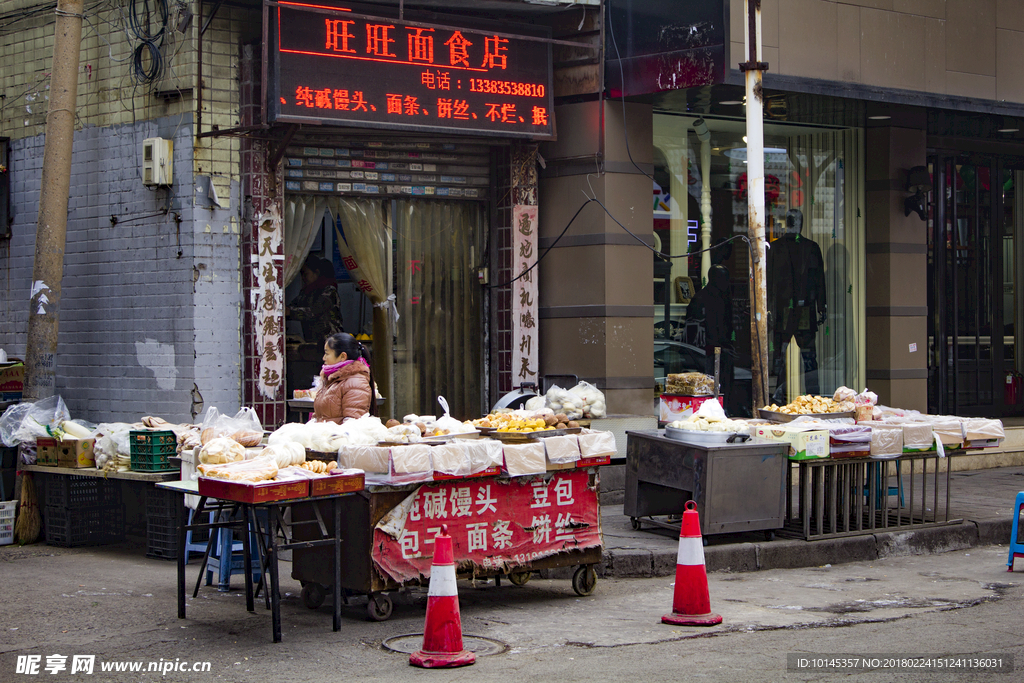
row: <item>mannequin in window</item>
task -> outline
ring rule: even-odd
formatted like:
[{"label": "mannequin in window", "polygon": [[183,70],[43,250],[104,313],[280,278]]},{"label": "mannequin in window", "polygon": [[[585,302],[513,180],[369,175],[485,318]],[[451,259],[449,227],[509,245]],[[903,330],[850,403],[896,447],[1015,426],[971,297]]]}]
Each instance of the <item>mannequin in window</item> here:
[{"label": "mannequin in window", "polygon": [[714,355],[715,347],[721,347],[720,380],[721,392],[727,402],[731,403],[733,378],[734,356],[732,304],[730,288],[730,275],[725,266],[719,264],[711,267],[708,273],[708,284],[695,295],[687,307],[687,321],[700,321],[704,328],[705,373],[714,376]]},{"label": "mannequin in window", "polygon": [[781,405],[788,402],[785,384],[784,360],[789,343],[794,339],[800,349],[805,392],[811,394],[820,394],[815,340],[818,328],[826,320],[826,299],[823,256],[818,244],[802,236],[803,214],[799,209],[790,209],[786,216],[786,230],[782,237],[771,243],[767,261],[767,296],[772,325],[772,367],[777,379],[777,387],[773,397],[774,402]]}]

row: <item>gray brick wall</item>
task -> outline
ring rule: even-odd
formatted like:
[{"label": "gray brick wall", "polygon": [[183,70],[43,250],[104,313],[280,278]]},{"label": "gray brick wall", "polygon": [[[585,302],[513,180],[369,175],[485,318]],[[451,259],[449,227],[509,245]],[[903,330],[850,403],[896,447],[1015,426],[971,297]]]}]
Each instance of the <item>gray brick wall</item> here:
[{"label": "gray brick wall", "polygon": [[[206,402],[226,412],[238,409],[240,390],[239,192],[232,186],[231,197],[221,197],[222,209],[197,206],[194,175],[191,118],[175,116],[124,126],[83,128],[75,133],[57,359],[57,389],[74,416],[96,421],[135,420],[150,413],[174,421],[190,421],[194,384]],[[11,165],[13,226],[11,240],[0,242],[0,345],[11,356],[24,356],[44,139],[38,136],[12,141]],[[174,138],[174,185],[169,190],[145,188],[141,181],[141,142],[148,137]]]}]

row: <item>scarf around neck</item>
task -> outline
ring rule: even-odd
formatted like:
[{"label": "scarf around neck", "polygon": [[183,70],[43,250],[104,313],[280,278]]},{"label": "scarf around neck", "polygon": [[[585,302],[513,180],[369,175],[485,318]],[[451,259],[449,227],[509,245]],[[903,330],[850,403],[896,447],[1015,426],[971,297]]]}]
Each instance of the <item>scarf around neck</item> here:
[{"label": "scarf around neck", "polygon": [[333,365],[326,365],[322,366],[322,372],[325,380],[344,367],[353,363],[357,360],[362,362],[368,368],[370,367],[365,358],[360,357],[359,359],[345,360]]}]

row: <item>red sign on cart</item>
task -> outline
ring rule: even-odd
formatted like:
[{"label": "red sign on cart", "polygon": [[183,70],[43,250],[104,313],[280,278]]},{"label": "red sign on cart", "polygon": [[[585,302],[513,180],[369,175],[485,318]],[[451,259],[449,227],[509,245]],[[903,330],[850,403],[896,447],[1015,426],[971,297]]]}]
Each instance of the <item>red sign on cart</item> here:
[{"label": "red sign on cart", "polygon": [[544,476],[501,479],[462,480],[424,485],[390,513],[374,531],[373,559],[379,571],[400,583],[419,577],[429,577],[433,553],[433,539],[445,523],[452,538],[456,563],[470,562],[485,570],[506,570],[566,551],[601,547],[600,515],[597,488],[590,485],[589,473],[584,470],[569,470]]}]

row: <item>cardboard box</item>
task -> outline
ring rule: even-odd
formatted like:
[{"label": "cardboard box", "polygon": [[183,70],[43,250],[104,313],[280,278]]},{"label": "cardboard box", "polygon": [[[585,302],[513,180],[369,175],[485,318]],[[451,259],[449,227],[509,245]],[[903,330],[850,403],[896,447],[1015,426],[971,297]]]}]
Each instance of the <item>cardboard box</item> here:
[{"label": "cardboard box", "polygon": [[283,482],[270,481],[253,484],[213,478],[199,477],[198,482],[198,492],[200,496],[204,496],[253,504],[289,499],[304,498],[309,497],[310,485],[310,480],[306,479]]},{"label": "cardboard box", "polygon": [[755,436],[774,441],[781,441],[789,444],[789,455],[790,459],[798,460],[829,457],[830,433],[826,430],[819,430],[784,424],[757,425]]},{"label": "cardboard box", "polygon": [[59,449],[57,439],[46,437],[38,437],[36,443],[36,464],[42,466],[57,466]]},{"label": "cardboard box", "polygon": [[611,456],[596,456],[594,457],[584,457],[574,463],[576,468],[584,468],[598,466],[609,465],[611,461]]},{"label": "cardboard box", "polygon": [[[661,394],[659,420],[663,422],[669,422],[686,418],[693,414],[705,401],[714,398],[710,396],[687,396],[668,394]],[[718,396],[719,403],[724,406],[724,396]]]},{"label": "cardboard box", "polygon": [[0,365],[0,392],[23,392],[24,376],[25,371],[24,364],[20,360],[12,359],[12,362],[7,363]]},{"label": "cardboard box", "polygon": [[433,471],[433,481],[444,481],[471,478],[489,477],[501,475],[501,466],[495,465],[476,473],[461,475],[455,475],[447,474],[437,471]]},{"label": "cardboard box", "polygon": [[95,439],[69,439],[57,442],[57,463],[58,467],[75,468],[95,467],[94,449]]},{"label": "cardboard box", "polygon": [[364,490],[365,486],[365,474],[361,472],[356,474],[330,474],[325,477],[310,479],[310,496],[317,496],[347,493]]}]

